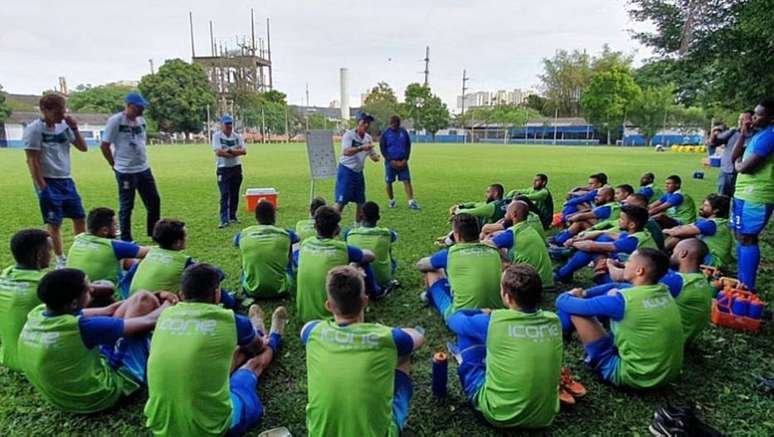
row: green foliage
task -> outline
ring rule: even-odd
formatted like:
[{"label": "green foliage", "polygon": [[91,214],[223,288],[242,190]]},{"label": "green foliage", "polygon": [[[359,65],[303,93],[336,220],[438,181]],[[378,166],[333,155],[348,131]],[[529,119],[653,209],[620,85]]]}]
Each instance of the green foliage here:
[{"label": "green foliage", "polygon": [[206,119],[207,107],[213,107],[215,103],[215,95],[209,86],[207,77],[203,69],[198,64],[190,64],[180,59],[172,59],[165,62],[155,74],[147,75],[143,77],[139,85],[139,90],[150,103],[147,111],[157,122],[160,130],[166,132],[178,132],[186,134],[200,132]]},{"label": "green foliage", "polygon": [[266,132],[274,134],[286,134],[286,116],[289,125],[292,124],[285,94],[276,90],[261,93],[254,91],[245,91],[237,95],[235,102],[238,108],[238,114],[245,125],[260,131],[265,126]]},{"label": "green foliage", "polygon": [[638,130],[645,138],[648,145],[651,145],[652,138],[656,135],[657,131],[666,125],[668,114],[674,105],[673,88],[669,86],[661,87],[647,87],[635,98],[630,103],[627,114],[627,119],[635,125]]},{"label": "green foliage", "polygon": [[437,96],[433,94],[430,88],[416,83],[412,83],[407,86],[404,95],[403,113],[414,121],[414,126],[416,129],[425,130],[434,136],[436,132],[449,126],[450,120],[450,113],[445,103]]},{"label": "green foliage", "polygon": [[558,109],[558,116],[578,116],[580,112],[579,101],[582,89],[587,86],[592,76],[592,57],[586,53],[578,50],[571,52],[560,50],[551,58],[543,58],[543,64],[544,72],[538,77],[542,80],[543,93],[549,103],[544,108],[544,112],[549,106],[552,113]]},{"label": "green foliage", "polygon": [[581,106],[586,119],[600,131],[606,133],[608,144],[618,136],[619,126],[623,125],[627,107],[642,93],[641,89],[635,82],[631,72],[619,65],[607,64],[604,69],[600,69],[593,77],[590,83],[585,89],[581,99]]},{"label": "green foliage", "polygon": [[507,126],[524,126],[531,119],[538,119],[543,117],[534,109],[517,105],[497,105],[490,107],[480,107],[471,109],[466,116],[471,122],[477,122],[499,124]]},{"label": "green foliage", "polygon": [[3,123],[11,115],[12,109],[10,105],[6,101],[6,97],[2,90],[2,85],[0,85],[0,123]]},{"label": "green foliage", "polygon": [[[422,111],[425,105],[433,95],[429,87],[416,83],[411,83],[405,88],[404,97],[403,112],[407,118],[414,120],[416,124],[420,120]],[[422,129],[418,125],[417,128]]]},{"label": "green foliage", "polygon": [[78,112],[115,113],[120,112],[125,106],[124,99],[129,92],[134,90],[133,87],[111,84],[107,84],[94,87],[88,85],[80,86],[68,96],[68,106],[71,111]]},{"label": "green foliage", "polygon": [[391,87],[385,82],[379,82],[368,94],[364,102],[362,110],[372,115],[376,119],[371,124],[371,131],[375,133],[384,131],[389,125],[389,118],[394,115],[402,115],[402,108],[398,101],[395,93]]},{"label": "green foliage", "polygon": [[545,111],[548,104],[545,98],[535,94],[528,95],[524,106],[530,109],[532,109],[543,115],[549,115]]}]

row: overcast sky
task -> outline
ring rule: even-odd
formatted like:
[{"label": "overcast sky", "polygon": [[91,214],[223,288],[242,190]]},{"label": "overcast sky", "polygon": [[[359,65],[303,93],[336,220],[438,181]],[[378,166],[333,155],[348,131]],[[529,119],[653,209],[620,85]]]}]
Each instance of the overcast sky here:
[{"label": "overcast sky", "polygon": [[149,71],[149,58],[158,67],[166,59],[178,57],[190,61],[188,10],[193,12],[197,54],[209,55],[209,19],[214,21],[215,37],[233,47],[235,35],[250,35],[250,7],[255,9],[257,34],[265,36],[265,18],[271,18],[275,88],[287,93],[290,104],[303,104],[306,83],[310,90],[310,104],[326,106],[339,96],[339,67],[350,68],[350,106],[360,104],[360,94],[380,81],[387,81],[400,96],[408,82],[421,82],[425,45],[430,45],[430,86],[456,111],[456,96],[460,94],[462,69],[467,69],[471,91],[537,87],[542,58],[552,56],[557,49],[586,49],[596,54],[604,43],[642,59],[650,54],[628,36],[635,24],[628,19],[625,0],[434,0],[350,1],[346,0],[166,1],[23,1],[5,0],[0,8],[0,84],[11,93],[36,93],[55,87],[59,76],[65,76],[71,89],[82,83],[99,84],[121,80],[137,80]]}]

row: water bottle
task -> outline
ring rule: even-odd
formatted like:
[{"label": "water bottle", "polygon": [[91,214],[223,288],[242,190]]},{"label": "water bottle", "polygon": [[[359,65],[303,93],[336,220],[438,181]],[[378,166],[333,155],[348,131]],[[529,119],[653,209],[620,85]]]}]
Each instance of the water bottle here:
[{"label": "water bottle", "polygon": [[748,317],[754,319],[760,319],[762,314],[764,305],[762,301],[756,296],[752,298],[749,303]]},{"label": "water bottle", "polygon": [[731,304],[729,293],[724,290],[718,292],[716,299],[717,303],[717,307],[719,311],[725,313],[729,313]]},{"label": "water bottle", "polygon": [[732,314],[738,317],[747,317],[750,303],[750,299],[746,295],[742,294],[737,294],[733,299],[731,308]]},{"label": "water bottle", "polygon": [[435,396],[441,397],[446,395],[447,391],[448,369],[448,362],[446,354],[443,352],[437,352],[432,359],[432,391]]}]

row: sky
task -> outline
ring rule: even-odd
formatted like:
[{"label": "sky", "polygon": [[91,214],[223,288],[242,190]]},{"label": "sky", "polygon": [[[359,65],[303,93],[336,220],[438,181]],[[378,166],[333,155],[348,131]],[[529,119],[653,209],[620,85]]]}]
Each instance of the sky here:
[{"label": "sky", "polygon": [[270,18],[274,87],[286,93],[290,104],[304,104],[307,84],[310,105],[326,106],[340,97],[339,68],[348,67],[350,106],[360,105],[360,95],[380,81],[387,81],[401,98],[406,84],[423,81],[425,46],[430,46],[430,87],[454,110],[461,90],[463,69],[467,69],[469,91],[538,88],[543,58],[552,56],[558,49],[581,49],[596,55],[604,43],[635,56],[636,62],[650,56],[649,51],[630,38],[630,30],[639,25],[629,20],[624,0],[422,0],[393,0],[388,2],[336,0],[181,1],[177,0],[120,2],[71,0],[65,1],[6,1],[0,9],[0,83],[7,92],[36,94],[56,86],[60,75],[66,77],[70,89],[82,83],[95,85],[124,80],[138,80],[150,71],[149,58],[157,68],[168,58],[191,59],[188,11],[193,13],[196,55],[209,55],[209,20],[213,20],[215,38],[233,48],[236,35],[250,37],[250,8],[254,8],[257,36],[265,36],[266,18]]}]

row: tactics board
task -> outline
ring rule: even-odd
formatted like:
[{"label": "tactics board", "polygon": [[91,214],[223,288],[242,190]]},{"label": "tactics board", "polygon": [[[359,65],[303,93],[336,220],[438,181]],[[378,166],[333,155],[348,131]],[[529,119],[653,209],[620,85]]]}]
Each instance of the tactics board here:
[{"label": "tactics board", "polygon": [[331,130],[316,129],[318,130],[311,130],[307,132],[307,151],[311,176],[312,180],[331,179],[336,177],[336,159],[333,144],[333,138]]}]

